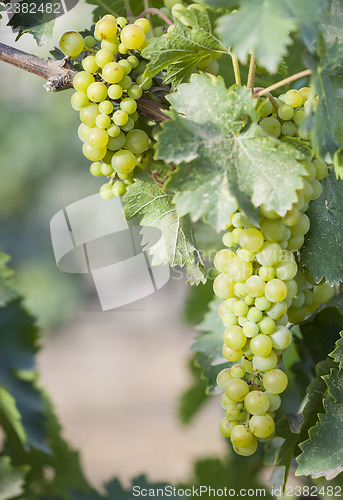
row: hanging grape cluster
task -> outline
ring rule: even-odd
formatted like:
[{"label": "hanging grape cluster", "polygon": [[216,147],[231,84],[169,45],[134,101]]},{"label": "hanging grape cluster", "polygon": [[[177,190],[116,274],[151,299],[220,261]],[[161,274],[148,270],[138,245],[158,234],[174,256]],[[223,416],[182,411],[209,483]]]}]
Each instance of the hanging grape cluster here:
[{"label": "hanging grape cluster", "polygon": [[[269,441],[275,433],[274,416],[281,403],[280,394],[286,389],[288,382],[287,376],[280,367],[283,353],[291,343],[292,335],[289,326],[302,321],[322,303],[326,303],[333,297],[333,290],[329,283],[316,284],[311,276],[297,265],[296,252],[303,246],[305,234],[309,231],[310,221],[306,213],[309,203],[320,196],[322,192],[321,182],[327,175],[328,167],[324,161],[315,158],[302,162],[306,172],[302,179],[302,188],[297,191],[297,201],[283,218],[262,206],[258,229],[252,224],[244,213],[240,211],[232,215],[229,231],[222,237],[225,247],[216,254],[214,264],[220,274],[215,279],[213,288],[216,295],[223,300],[218,309],[225,329],[223,336],[223,356],[231,363],[240,362],[222,370],[217,376],[217,385],[223,391],[222,404],[225,414],[219,425],[221,433],[230,439],[235,450],[239,455],[249,456],[256,451],[258,441]],[[301,122],[304,117],[304,109],[311,98],[309,88],[303,88],[298,91],[293,89],[272,102],[264,97],[258,104],[261,118],[260,125],[268,134],[281,138],[301,134]]]},{"label": "hanging grape cluster", "polygon": [[[81,121],[78,134],[83,144],[82,150],[85,157],[91,161],[90,172],[95,177],[106,176],[110,181],[100,187],[100,194],[105,199],[110,199],[114,196],[121,196],[125,193],[127,185],[133,183],[133,172],[136,166],[143,168],[146,164],[144,154],[149,148],[151,140],[145,131],[134,126],[139,117],[137,110],[137,101],[152,85],[152,80],[143,76],[146,65],[145,60],[141,58],[140,53],[147,45],[146,33],[150,30],[150,24],[147,18],[140,18],[130,25],[126,18],[106,15],[96,24],[94,35],[83,38],[80,33],[72,31],[67,32],[60,38],[60,47],[64,54],[73,58],[83,55],[82,62],[83,71],[79,71],[72,80],[75,91],[71,98],[72,107],[79,112]],[[98,48],[98,41],[102,43]]]}]

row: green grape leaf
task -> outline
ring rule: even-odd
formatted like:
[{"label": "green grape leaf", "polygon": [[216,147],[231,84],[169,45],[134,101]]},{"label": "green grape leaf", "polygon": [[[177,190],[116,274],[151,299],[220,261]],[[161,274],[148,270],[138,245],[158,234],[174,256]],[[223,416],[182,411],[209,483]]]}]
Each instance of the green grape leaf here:
[{"label": "green grape leaf", "polygon": [[323,401],[325,414],[319,414],[319,419],[316,425],[309,430],[309,439],[299,445],[302,452],[297,459],[299,465],[295,475],[311,475],[315,478],[324,476],[328,480],[333,479],[343,471],[343,435],[341,431],[343,424],[343,372],[340,370],[331,370],[330,374],[323,377],[325,381],[330,395],[336,401]]},{"label": "green grape leaf", "polygon": [[283,216],[297,198],[296,190],[302,186],[301,176],[304,170],[297,160],[308,158],[309,151],[296,140],[283,142],[266,135],[258,125],[254,123],[244,126],[245,121],[250,117],[255,120],[254,102],[248,89],[237,86],[226,89],[223,79],[200,74],[192,76],[189,84],[182,84],[177,91],[168,97],[173,107],[170,113],[171,119],[164,122],[157,143],[157,156],[167,162],[178,166],[172,175],[167,187],[177,192],[174,198],[177,211],[181,217],[189,212],[193,221],[203,218],[214,225],[218,231],[226,228],[232,212],[236,211],[238,204],[254,222],[258,222],[258,212],[256,208],[263,204],[269,210],[273,210]]},{"label": "green grape leaf", "polygon": [[330,369],[334,366],[333,360],[325,360],[317,364],[316,369],[316,378],[308,387],[306,392],[308,400],[301,415],[300,426],[297,433],[291,429],[290,422],[287,417],[282,418],[277,424],[276,429],[276,434],[284,439],[284,441],[278,450],[276,456],[275,465],[279,467],[285,466],[283,482],[283,488],[287,480],[288,473],[290,468],[293,456],[298,453],[298,444],[307,439],[309,429],[315,425],[318,419],[317,414],[323,411],[323,397],[326,390],[326,384],[322,376],[330,373]]},{"label": "green grape leaf", "polygon": [[172,266],[182,266],[186,265],[192,283],[206,282],[206,280],[203,269],[203,265],[200,254],[195,245],[191,223],[188,217],[179,217],[173,204],[171,195],[166,193],[150,176],[143,174],[129,188],[123,199],[125,203],[124,208],[125,217],[129,220],[137,216],[142,216],[140,223],[143,226],[150,226],[158,228],[162,231],[162,239],[150,249],[151,253],[156,254],[161,261],[167,261]]},{"label": "green grape leaf", "polygon": [[[323,191],[322,195],[316,200],[310,203],[307,214],[311,222],[310,229],[306,236],[304,245],[300,252],[301,264],[307,266],[311,274],[318,283],[324,276],[331,284],[338,283],[343,280],[343,182],[336,179],[334,172],[330,170],[328,176],[322,181]],[[334,258],[328,258],[328,255],[334,255]]]},{"label": "green grape leaf", "polygon": [[19,496],[24,493],[24,488],[25,478],[29,470],[29,467],[21,466],[15,466],[11,465],[11,461],[10,457],[4,456],[0,456],[0,496],[1,500],[8,500]]},{"label": "green grape leaf", "polygon": [[1,252],[0,253],[0,307],[5,306],[9,302],[14,299],[18,297],[18,295],[14,288],[13,283],[13,271],[6,266],[9,260],[9,256]]},{"label": "green grape leaf", "polygon": [[21,416],[16,405],[16,401],[15,400],[6,388],[0,385],[0,423],[2,427],[5,431],[8,437],[20,442],[21,444],[25,446],[26,440],[26,434],[22,423]]},{"label": "green grape leaf", "polygon": [[343,315],[337,307],[325,307],[321,311],[304,322],[300,326],[302,338],[303,340],[302,345],[305,352],[309,353],[314,362],[316,363],[326,358],[327,355],[334,349],[336,341],[340,338],[340,333],[343,328]]},{"label": "green grape leaf", "polygon": [[328,45],[332,45],[337,39],[342,40],[343,38],[343,6],[341,0],[329,0],[328,10],[323,15],[320,25],[320,30],[325,39],[325,40]]},{"label": "green grape leaf", "polygon": [[336,346],[334,350],[330,353],[330,355],[339,365],[340,369],[343,369],[343,332],[340,332],[340,334],[341,338],[336,342]]},{"label": "green grape leaf", "polygon": [[[320,58],[318,57],[307,60],[312,70],[311,85],[314,92],[319,98],[313,118],[313,125],[312,146],[315,153],[325,159],[333,161],[335,153],[339,151],[343,143],[343,117],[342,110],[343,82],[343,41],[337,40]],[[343,178],[343,169],[341,168],[340,155],[336,162],[336,175]]]},{"label": "green grape leaf", "polygon": [[206,392],[207,386],[207,381],[201,377],[201,369],[195,365],[195,360],[191,359],[189,363],[189,368],[192,378],[192,383],[189,388],[182,393],[178,402],[178,414],[180,421],[184,424],[190,423],[195,416],[208,400]]},{"label": "green grape leaf", "polygon": [[285,14],[284,2],[280,0],[245,0],[238,11],[221,17],[218,22],[218,32],[226,46],[230,47],[242,63],[246,63],[249,52],[253,50],[258,63],[272,73],[276,72],[279,63],[282,58],[287,52],[287,47],[291,42],[290,33],[296,30],[297,24],[295,20]]},{"label": "green grape leaf", "polygon": [[49,448],[46,443],[45,418],[43,414],[44,406],[39,393],[32,381],[20,377],[20,371],[34,374],[34,357],[37,347],[37,329],[31,316],[24,310],[20,299],[16,299],[0,309],[0,384],[6,388],[14,399],[22,419],[22,424],[26,435],[25,446],[34,448],[49,452]]},{"label": "green grape leaf", "polygon": [[314,50],[314,43],[317,37],[319,29],[322,28],[322,24],[323,16],[325,16],[328,8],[328,0],[303,0],[300,2],[297,0],[284,0],[284,7],[286,12],[289,17],[296,20],[298,24],[301,38],[305,43],[310,52]]},{"label": "green grape leaf", "polygon": [[175,28],[171,36],[167,38],[152,38],[149,43],[148,47],[143,51],[143,56],[150,60],[145,74],[150,77],[154,76],[159,72],[166,69],[166,74],[164,78],[164,83],[169,83],[176,86],[183,82],[188,81],[191,74],[197,67],[200,62],[215,54],[222,54],[227,52],[227,50],[213,33],[213,28],[214,22],[217,16],[207,9],[187,8],[182,13],[183,19],[188,25],[183,24],[180,20],[175,19]]},{"label": "green grape leaf", "polygon": [[204,319],[196,328],[203,333],[196,338],[191,350],[198,353],[195,359],[195,365],[202,370],[202,377],[206,379],[208,384],[207,391],[209,393],[214,392],[216,388],[216,377],[220,370],[229,364],[222,356],[222,344],[223,346],[222,336],[224,328],[220,317],[218,313],[219,300],[215,298],[209,305],[209,310],[205,315]]}]

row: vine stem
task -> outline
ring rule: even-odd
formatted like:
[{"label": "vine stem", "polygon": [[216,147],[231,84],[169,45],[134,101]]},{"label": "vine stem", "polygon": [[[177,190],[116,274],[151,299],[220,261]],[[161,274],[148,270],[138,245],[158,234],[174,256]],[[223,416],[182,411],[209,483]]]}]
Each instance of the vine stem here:
[{"label": "vine stem", "polygon": [[256,93],[254,97],[259,97],[265,95],[274,90],[299,79],[312,74],[312,70],[308,69],[306,70],[305,70],[290,76]]},{"label": "vine stem", "polygon": [[247,83],[247,88],[252,90],[253,91],[254,82],[256,66],[256,60],[253,52],[252,51],[250,60],[249,69]]},{"label": "vine stem", "polygon": [[127,14],[127,16],[128,18],[133,17],[133,13],[131,9],[131,7],[129,1],[130,0],[124,0],[125,9]]},{"label": "vine stem", "polygon": [[[7,63],[47,80],[47,82],[44,86],[47,91],[57,91],[72,88],[72,82],[74,77],[77,73],[69,63],[69,58],[65,58],[61,60],[44,59],[34,55],[19,50],[1,43],[0,44],[0,61]],[[168,118],[165,113],[166,109],[163,105],[143,96],[137,100],[138,111],[144,118],[153,120],[160,123]]]},{"label": "vine stem", "polygon": [[239,65],[238,58],[232,53],[230,53],[232,60],[233,67],[235,79],[235,83],[238,85],[241,85],[241,79]]},{"label": "vine stem", "polygon": [[169,26],[173,25],[173,22],[162,12],[159,9],[151,7],[146,9],[136,18],[140,18],[145,16],[148,14],[157,15],[166,22]]},{"label": "vine stem", "polygon": [[114,17],[119,17],[119,15],[113,10],[109,7],[101,0],[94,0],[92,1],[101,7],[107,12],[110,14],[116,16]]},{"label": "vine stem", "polygon": [[[152,15],[149,11],[147,14],[147,18],[150,24],[150,32],[152,37],[154,37],[154,29],[153,24],[151,18]],[[149,0],[144,0],[144,9],[145,11],[149,9]]]},{"label": "vine stem", "polygon": [[[279,105],[277,101],[272,95],[269,91],[267,94],[265,94],[269,99],[273,105],[275,109],[278,109],[279,107]],[[255,87],[254,90],[255,93],[253,95],[254,98],[258,98],[258,96],[257,94],[261,91],[265,89],[262,87]]]}]

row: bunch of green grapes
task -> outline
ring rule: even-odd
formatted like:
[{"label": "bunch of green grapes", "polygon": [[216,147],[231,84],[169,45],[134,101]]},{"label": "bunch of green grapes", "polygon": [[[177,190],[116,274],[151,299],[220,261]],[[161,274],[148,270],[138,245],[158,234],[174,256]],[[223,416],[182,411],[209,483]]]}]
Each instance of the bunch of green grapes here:
[{"label": "bunch of green grapes", "polygon": [[[271,439],[274,434],[274,416],[281,403],[280,395],[287,387],[287,376],[279,367],[284,352],[292,341],[290,325],[301,321],[322,303],[326,303],[333,297],[333,290],[329,283],[324,282],[317,285],[307,272],[297,267],[296,254],[303,244],[305,235],[310,227],[310,221],[305,212],[310,201],[320,197],[322,190],[320,182],[327,175],[328,167],[320,158],[303,162],[306,172],[303,176],[303,187],[297,191],[298,200],[283,218],[262,206],[259,229],[252,224],[243,212],[233,214],[229,231],[222,237],[225,247],[216,254],[214,264],[220,274],[215,279],[213,288],[216,295],[224,300],[218,309],[225,329],[223,336],[223,355],[230,363],[241,362],[223,370],[218,374],[217,383],[223,394],[222,405],[226,413],[219,426],[223,435],[230,438],[236,453],[247,456],[253,454],[257,447],[257,442]],[[294,99],[293,106],[298,108],[299,102]],[[280,123],[277,118],[271,117]]]},{"label": "bunch of green grapes", "polygon": [[73,79],[74,93],[71,98],[72,107],[79,112],[81,121],[78,134],[83,144],[82,150],[85,157],[91,161],[90,171],[93,176],[105,176],[110,180],[100,188],[100,194],[105,199],[110,199],[114,196],[121,196],[125,193],[127,185],[133,183],[133,172],[136,167],[145,167],[144,155],[150,145],[150,140],[145,131],[135,127],[135,123],[139,117],[137,110],[137,101],[152,85],[152,80],[143,76],[146,64],[139,54],[147,45],[146,35],[150,28],[149,20],[141,18],[129,25],[127,19],[106,14],[95,26],[94,36],[83,37],[75,31],[66,32],[60,39],[60,47],[65,55],[75,58],[82,54],[83,71],[79,71]]}]

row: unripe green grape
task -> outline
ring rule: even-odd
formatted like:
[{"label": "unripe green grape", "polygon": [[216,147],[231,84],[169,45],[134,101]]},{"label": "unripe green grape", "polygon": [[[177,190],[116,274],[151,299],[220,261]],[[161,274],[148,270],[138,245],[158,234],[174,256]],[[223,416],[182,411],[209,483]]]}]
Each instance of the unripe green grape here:
[{"label": "unripe green grape", "polygon": [[246,448],[252,443],[253,437],[252,433],[246,426],[242,425],[237,425],[232,429],[230,438],[233,445],[240,448]]},{"label": "unripe green grape", "polygon": [[126,187],[124,183],[120,181],[117,180],[113,185],[112,190],[113,194],[116,196],[120,197],[124,195],[126,191]]},{"label": "unripe green grape", "polygon": [[257,323],[262,320],[263,313],[262,312],[262,311],[255,307],[251,307],[248,312],[247,317],[249,320],[255,323]]},{"label": "unripe green grape", "polygon": [[100,40],[109,40],[114,39],[117,33],[117,24],[116,20],[114,16],[110,17],[104,17],[96,23],[95,30],[96,37]]},{"label": "unripe green grape", "polygon": [[231,368],[223,368],[218,374],[216,380],[216,382],[218,386],[221,390],[224,390],[225,387],[228,382],[233,379],[231,372]]},{"label": "unripe green grape", "polygon": [[275,369],[268,372],[264,374],[263,379],[263,384],[265,388],[269,393],[274,394],[279,394],[283,392],[286,388],[288,384],[288,379],[285,373],[279,369]]},{"label": "unripe green grape", "polygon": [[270,335],[271,341],[272,339],[272,344],[274,349],[283,350],[287,348],[290,344],[292,339],[292,335],[289,329],[288,329],[284,327],[276,327],[276,331]]},{"label": "unripe green grape", "polygon": [[296,224],[298,222],[299,218],[299,213],[300,213],[296,208],[292,208],[291,210],[286,213],[286,214],[282,219],[283,223],[287,226],[292,226]]},{"label": "unripe green grape", "polygon": [[255,275],[253,275],[246,280],[245,284],[246,290],[249,295],[253,297],[259,297],[263,295],[265,287],[265,283],[259,276]]},{"label": "unripe green grape", "polygon": [[127,75],[125,75],[119,83],[123,90],[128,90],[132,85],[132,79]]},{"label": "unripe green grape", "polygon": [[263,356],[254,355],[253,358],[253,364],[255,368],[256,369],[262,372],[266,372],[270,370],[272,370],[276,368],[278,362],[276,352],[272,350],[268,356]]},{"label": "unripe green grape", "polygon": [[258,106],[258,113],[260,117],[264,118],[268,116],[272,113],[273,109],[272,103],[266,98],[262,98],[258,100],[260,102]]},{"label": "unripe green grape", "polygon": [[287,310],[287,306],[284,301],[280,301],[282,302],[277,302],[272,304],[268,310],[266,312],[267,315],[274,320],[278,320],[280,319],[286,314]]},{"label": "unripe green grape", "polygon": [[83,123],[81,123],[78,129],[78,135],[80,139],[82,142],[86,142],[88,134],[91,129],[91,128],[86,125]]},{"label": "unripe green grape", "polygon": [[103,175],[108,177],[108,176],[112,175],[114,171],[113,170],[112,166],[110,164],[102,163],[101,168],[101,172]]},{"label": "unripe green grape", "polygon": [[238,425],[238,422],[228,420],[225,416],[220,422],[219,425],[219,429],[222,435],[228,438],[230,437],[231,433],[231,432],[236,425]]},{"label": "unripe green grape", "polygon": [[117,84],[112,84],[108,89],[108,96],[112,99],[116,100],[120,98],[122,96],[123,90],[121,86]]},{"label": "unripe green grape", "polygon": [[135,112],[137,108],[137,104],[135,100],[129,97],[122,99],[122,100],[120,104],[120,108],[128,114],[131,114]]},{"label": "unripe green grape", "polygon": [[295,237],[296,236],[292,237],[288,240],[287,249],[291,251],[296,251],[300,249],[303,246],[304,242],[304,236],[299,236]]},{"label": "unripe green grape", "polygon": [[125,55],[129,52],[129,49],[125,47],[126,46],[122,43],[120,43],[118,49],[120,54]]},{"label": "unripe green grape", "polygon": [[268,397],[264,392],[260,391],[250,391],[245,398],[244,403],[246,409],[250,414],[259,416],[265,414],[268,410],[270,406],[270,401]]},{"label": "unripe green grape", "polygon": [[98,103],[105,100],[107,96],[107,89],[106,85],[101,82],[95,82],[90,84],[87,90],[87,95],[89,99],[93,102]]},{"label": "unripe green grape", "polygon": [[80,71],[74,76],[73,81],[73,86],[75,90],[80,91],[87,92],[89,85],[95,82],[94,76],[90,73],[86,71]]},{"label": "unripe green grape", "polygon": [[[312,199],[313,195],[313,189],[310,183],[305,180],[303,180],[303,187],[302,191],[301,191],[304,198],[304,202],[306,203],[310,201]],[[301,209],[304,211],[305,209],[306,208]]]},{"label": "unripe green grape", "polygon": [[326,163],[322,160],[320,159],[316,159],[312,162],[316,169],[316,174],[315,178],[318,180],[322,180],[327,176],[328,172],[328,167]]},{"label": "unripe green grape", "polygon": [[252,297],[248,295],[247,294],[244,298],[244,302],[249,306],[253,305],[255,301],[254,297]]},{"label": "unripe green grape", "polygon": [[114,62],[109,62],[103,67],[102,74],[103,79],[107,82],[111,84],[116,84],[120,83],[124,76],[124,72],[122,68],[118,63]]},{"label": "unripe green grape", "polygon": [[238,256],[243,260],[246,262],[253,261],[255,257],[255,254],[243,248],[242,248],[238,250],[237,255]]},{"label": "unripe green grape", "polygon": [[243,330],[240,326],[236,325],[234,325],[225,329],[223,336],[223,340],[226,346],[233,350],[239,350],[243,348],[246,343],[246,337],[243,332]]},{"label": "unripe green grape", "polygon": [[59,46],[63,53],[67,56],[74,58],[80,54],[84,48],[84,41],[82,36],[80,33],[73,31],[69,31],[64,33],[61,37],[59,42]]},{"label": "unripe green grape", "polygon": [[293,107],[294,108],[296,108],[302,104],[302,96],[299,92],[299,91],[295,89],[290,89],[292,90],[287,91],[285,95],[285,103]]},{"label": "unripe green grape", "polygon": [[102,149],[106,147],[108,143],[109,137],[106,131],[102,129],[95,127],[89,131],[87,138],[87,142],[94,148],[98,149]]},{"label": "unripe green grape", "polygon": [[103,40],[101,43],[101,49],[105,49],[111,52],[113,55],[118,53],[119,45],[119,41],[116,37],[115,39],[109,40]]},{"label": "unripe green grape", "polygon": [[93,147],[87,142],[85,142],[82,149],[84,156],[88,159],[94,162],[95,162],[99,161],[103,159],[107,151],[107,149],[106,148],[98,149]]},{"label": "unripe green grape", "polygon": [[246,315],[248,311],[248,305],[242,300],[240,300],[235,303],[233,307],[233,313],[237,315],[238,316],[246,316]]},{"label": "unripe green grape", "polygon": [[244,233],[244,229],[241,227],[236,227],[232,232],[232,237],[233,241],[237,244],[240,243],[240,239],[243,233]]},{"label": "unripe green grape", "polygon": [[255,322],[247,321],[246,321],[243,327],[243,332],[246,337],[251,338],[255,337],[259,332],[259,328]]},{"label": "unripe green grape", "polygon": [[272,349],[272,342],[269,336],[261,333],[251,339],[250,344],[250,348],[253,354],[257,356],[264,357],[268,356],[271,353]]},{"label": "unripe green grape", "polygon": [[303,213],[300,213],[298,223],[291,227],[292,238],[293,237],[297,237],[305,235],[309,230],[310,228],[310,221],[307,215]]},{"label": "unripe green grape", "polygon": [[113,109],[113,105],[111,101],[107,100],[104,101],[99,103],[99,111],[104,114],[106,114],[108,115],[112,113]]},{"label": "unripe green grape", "polygon": [[308,307],[313,305],[314,299],[314,295],[312,291],[307,289],[303,291],[305,299],[304,304],[304,306]]},{"label": "unripe green grape", "polygon": [[245,282],[252,274],[253,269],[252,266],[251,262],[246,262],[241,259],[242,258],[236,257],[231,260],[229,267],[229,272],[230,276],[234,281]]},{"label": "unripe green grape", "polygon": [[[107,64],[113,62],[114,57],[113,52],[112,52],[107,49],[101,49],[96,53],[95,58],[96,63],[100,68],[104,68]],[[102,73],[103,79],[104,77]]]},{"label": "unripe green grape", "polygon": [[230,278],[226,275],[222,273],[215,278],[213,285],[213,289],[215,294],[220,298],[225,299],[230,299],[228,298],[234,297],[234,285],[232,279]]},{"label": "unripe green grape", "polygon": [[241,297],[241,298],[246,296],[247,294],[245,286],[245,283],[242,283],[238,282],[234,284],[234,292],[237,297]]},{"label": "unripe green grape", "polygon": [[245,396],[248,394],[249,390],[249,385],[244,380],[240,379],[233,379],[228,382],[225,387],[225,393],[228,398],[235,402],[245,401],[244,400]]},{"label": "unripe green grape", "polygon": [[80,109],[80,118],[82,122],[82,123],[91,128],[95,126],[96,122],[95,123],[96,118],[99,114],[98,105],[94,103],[90,103],[90,104]]},{"label": "unripe green grape", "polygon": [[130,63],[127,59],[122,59],[118,61],[119,66],[120,65],[124,72],[124,75],[128,75],[132,70],[132,67]]},{"label": "unripe green grape", "polygon": [[127,49],[133,50],[138,49],[144,44],[145,40],[145,32],[141,27],[136,25],[131,24],[126,26],[122,29],[120,37],[121,41]]},{"label": "unripe green grape", "polygon": [[257,440],[254,435],[251,444],[247,447],[239,447],[235,446],[233,447],[235,452],[240,455],[243,456],[250,456],[254,454],[256,452],[257,448]]},{"label": "unripe green grape", "polygon": [[134,122],[130,116],[129,117],[127,123],[120,128],[125,132],[131,132],[134,127]]},{"label": "unripe green grape", "polygon": [[90,172],[93,176],[97,177],[102,176],[101,168],[102,162],[93,162],[90,167]]},{"label": "unripe green grape", "polygon": [[276,264],[280,261],[282,250],[278,243],[271,242],[267,241],[269,242],[265,242],[263,246],[256,256],[257,261],[263,266],[272,266]]},{"label": "unripe green grape", "polygon": [[230,250],[226,249],[221,249],[223,250],[218,251],[215,256],[213,262],[215,267],[219,272],[226,273],[227,271],[227,267],[231,259],[235,257],[235,253]]},{"label": "unripe green grape", "polygon": [[292,121],[287,121],[282,124],[281,131],[284,136],[292,137],[297,134],[296,133],[298,129],[297,125]]},{"label": "unripe green grape", "polygon": [[99,114],[96,118],[96,126],[101,129],[105,129],[109,127],[111,124],[111,118],[107,115],[103,114]]},{"label": "unripe green grape", "polygon": [[231,374],[233,378],[238,378],[240,379],[244,377],[246,372],[244,367],[243,366],[239,364],[236,364],[231,367]]},{"label": "unripe green grape", "polygon": [[[237,212],[232,216],[231,223],[232,225],[237,228],[238,226],[238,228],[242,227],[241,216],[241,212]],[[243,233],[244,232],[240,233],[243,234]]]},{"label": "unripe green grape", "polygon": [[89,102],[88,96],[87,96],[86,92],[82,91],[77,91],[72,95],[71,100],[71,104],[73,108],[77,111],[79,111],[82,107],[86,106]]},{"label": "unripe green grape", "polygon": [[277,113],[278,113],[279,118],[282,120],[287,121],[292,119],[294,114],[294,109],[292,106],[285,104],[284,104],[280,106]]},{"label": "unripe green grape", "polygon": [[316,179],[315,179],[311,181],[311,185],[313,190],[312,200],[318,199],[321,195],[323,190],[323,187],[321,183]]},{"label": "unripe green grape", "polygon": [[263,280],[265,281],[269,281],[273,279],[275,276],[275,268],[271,266],[261,266],[258,272],[259,277]]},{"label": "unripe green grape", "polygon": [[228,232],[223,235],[222,241],[225,246],[230,248],[234,246],[236,244],[233,241],[232,237],[232,233],[230,232]]},{"label": "unripe green grape", "polygon": [[114,124],[112,124],[107,128],[107,132],[109,136],[113,138],[118,137],[121,131],[120,127]]},{"label": "unripe green grape", "polygon": [[263,203],[260,207],[260,210],[262,214],[263,215],[267,218],[272,220],[277,219],[279,219],[279,215],[273,210],[268,210],[264,207]]},{"label": "unripe green grape", "polygon": [[223,324],[227,327],[235,325],[237,325],[238,321],[237,317],[234,313],[230,312],[227,312],[223,315],[222,320]]},{"label": "unripe green grape", "polygon": [[237,302],[237,300],[234,296],[233,298],[230,298],[221,303],[218,309],[218,314],[219,312],[220,317],[223,317],[226,312],[232,312],[233,305]]},{"label": "unripe green grape", "polygon": [[264,131],[268,134],[272,136],[278,138],[281,132],[281,126],[279,122],[276,118],[272,117],[268,117],[263,119],[262,119],[260,123],[259,124]]},{"label": "unripe green grape", "polygon": [[117,137],[110,137],[109,141],[107,146],[110,151],[115,151],[120,149],[124,146],[125,142],[125,134],[121,131]]},{"label": "unripe green grape", "polygon": [[309,97],[311,93],[311,89],[308,87],[301,87],[303,88],[299,89],[299,93],[301,94],[302,100],[302,104],[306,103],[305,102]]},{"label": "unripe green grape", "polygon": [[150,22],[145,18],[139,18],[135,20],[134,24],[139,26],[143,29],[144,33],[148,33],[148,32],[150,29]]},{"label": "unripe green grape", "polygon": [[121,110],[117,110],[113,115],[112,119],[115,124],[119,126],[125,125],[127,123],[128,119],[128,115],[126,112],[126,111]]},{"label": "unripe green grape", "polygon": [[84,39],[84,44],[85,48],[90,49],[92,49],[97,43],[96,39],[92,36],[86,36]]},{"label": "unripe green grape", "polygon": [[114,196],[113,191],[112,193],[112,188],[111,184],[105,184],[101,186],[100,191],[100,196],[105,200],[109,200],[113,198]]},{"label": "unripe green grape", "polygon": [[293,119],[294,123],[299,127],[302,123],[306,115],[306,113],[304,109],[300,109],[296,111],[295,111]]},{"label": "unripe green grape", "polygon": [[303,161],[302,164],[305,168],[306,169],[306,173],[304,176],[307,181],[310,182],[314,179],[315,179],[316,173],[316,169],[312,162],[308,161]]},{"label": "unripe green grape", "polygon": [[331,287],[329,283],[325,283],[314,287],[313,292],[314,300],[319,303],[324,304],[330,301],[334,295],[334,291],[332,287]]},{"label": "unripe green grape", "polygon": [[243,351],[241,350],[235,350],[231,349],[227,346],[224,344],[222,348],[222,353],[225,358],[226,359],[231,362],[234,362],[239,360],[243,355]]},{"label": "unripe green grape", "polygon": [[136,85],[132,85],[128,90],[127,92],[129,97],[136,100],[140,98],[142,95],[142,89]]},{"label": "unripe green grape", "polygon": [[112,165],[115,170],[120,173],[126,173],[131,172],[134,168],[136,164],[136,158],[134,154],[127,150],[123,149],[121,150],[116,152],[113,156],[112,161]]},{"label": "unripe green grape", "polygon": [[96,62],[95,57],[96,56],[90,55],[88,56],[82,60],[82,65],[85,71],[91,73],[96,73],[99,68],[99,67]]},{"label": "unripe green grape", "polygon": [[254,436],[260,438],[266,438],[274,432],[275,426],[274,422],[271,416],[267,414],[262,415],[255,415],[250,419],[249,423],[249,427]]},{"label": "unripe green grape", "polygon": [[230,407],[227,407],[225,410],[225,415],[229,420],[238,421],[239,421],[241,417],[241,410],[234,405]]},{"label": "unripe green grape", "polygon": [[133,69],[137,68],[139,64],[140,61],[139,60],[135,55],[131,55],[129,56],[128,56],[127,60],[130,64],[132,68]]},{"label": "unripe green grape", "polygon": [[269,335],[274,332],[275,326],[275,321],[271,318],[267,316],[266,316],[258,323],[260,331],[264,334]]},{"label": "unripe green grape", "polygon": [[280,302],[284,300],[287,294],[287,287],[283,281],[279,279],[276,278],[266,283],[265,288],[265,295],[267,299],[271,302]]},{"label": "unripe green grape", "polygon": [[152,84],[152,79],[150,78],[144,77],[143,75],[139,75],[136,80],[136,82],[142,89],[143,90],[148,90],[151,88]]},{"label": "unripe green grape", "polygon": [[251,252],[255,252],[259,250],[262,246],[264,242],[264,238],[262,232],[255,228],[250,228],[243,231],[240,237],[240,245],[247,250]]},{"label": "unripe green grape", "polygon": [[290,280],[296,275],[297,271],[297,266],[296,262],[292,261],[285,261],[287,262],[282,262],[277,265],[276,270],[276,277],[281,280],[286,281]]},{"label": "unripe green grape", "polygon": [[263,311],[267,310],[271,306],[271,302],[265,297],[259,297],[255,299],[255,307],[260,310]]},{"label": "unripe green grape", "polygon": [[266,219],[262,222],[261,226],[261,230],[265,237],[267,239],[271,241],[279,241],[283,239],[286,235],[286,227],[282,222],[281,220],[270,220]]}]

